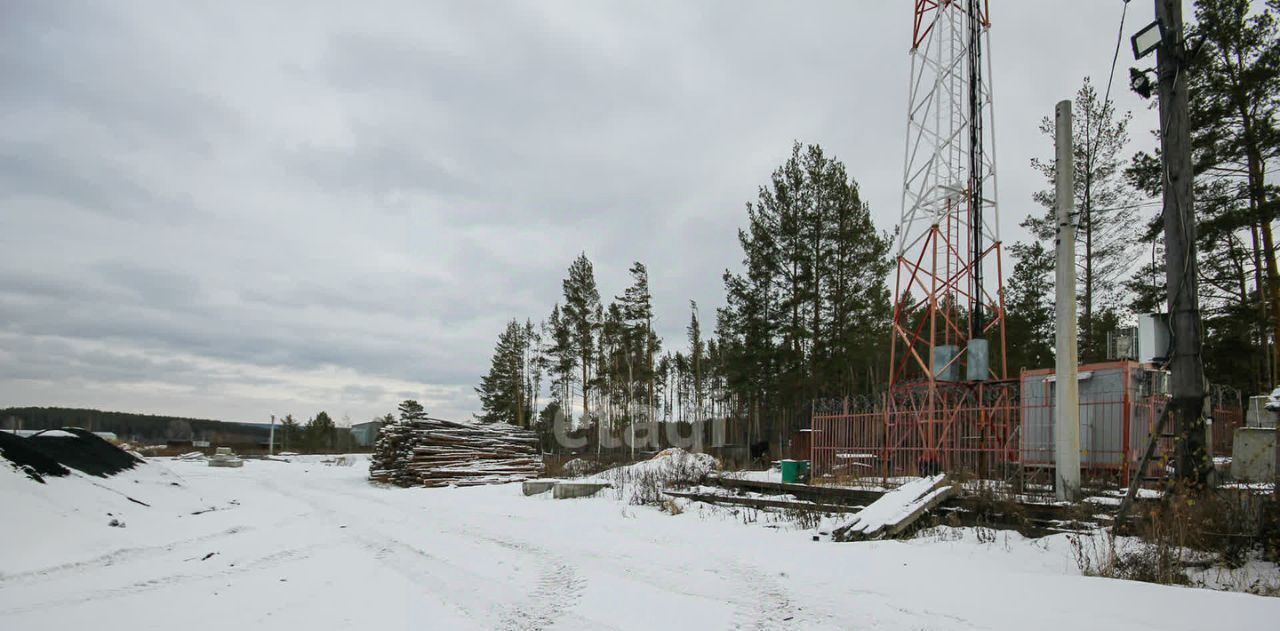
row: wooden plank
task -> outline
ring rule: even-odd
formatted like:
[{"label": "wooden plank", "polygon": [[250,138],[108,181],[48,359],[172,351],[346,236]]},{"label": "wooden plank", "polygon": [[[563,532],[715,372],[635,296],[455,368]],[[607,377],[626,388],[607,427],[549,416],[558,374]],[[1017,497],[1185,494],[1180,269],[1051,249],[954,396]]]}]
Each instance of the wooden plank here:
[{"label": "wooden plank", "polygon": [[857,513],[863,506],[855,506],[786,500],[691,492],[673,491],[662,491],[666,495],[710,503],[739,505],[757,508],[781,508],[801,510],[809,510],[832,513]]},{"label": "wooden plank", "polygon": [[791,494],[802,498],[828,501],[834,503],[853,503],[864,505],[871,503],[884,494],[880,491],[776,482],[751,480],[720,476],[711,476],[708,480],[708,484],[729,488],[780,494]]},{"label": "wooden plank", "polygon": [[894,524],[889,525],[879,537],[894,537],[913,524],[927,513],[951,497],[955,491],[956,486],[945,486],[934,497],[923,503],[907,516]]}]

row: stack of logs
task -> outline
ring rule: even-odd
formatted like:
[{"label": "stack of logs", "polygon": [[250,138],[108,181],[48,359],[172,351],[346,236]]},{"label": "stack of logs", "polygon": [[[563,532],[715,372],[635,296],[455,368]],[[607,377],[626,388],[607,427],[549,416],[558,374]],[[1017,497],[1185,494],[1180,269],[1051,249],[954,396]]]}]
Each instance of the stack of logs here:
[{"label": "stack of logs", "polygon": [[469,486],[519,481],[540,476],[543,470],[538,438],[534,432],[504,423],[484,425],[425,418],[404,420],[386,425],[381,430],[371,458],[370,479],[402,486]]}]

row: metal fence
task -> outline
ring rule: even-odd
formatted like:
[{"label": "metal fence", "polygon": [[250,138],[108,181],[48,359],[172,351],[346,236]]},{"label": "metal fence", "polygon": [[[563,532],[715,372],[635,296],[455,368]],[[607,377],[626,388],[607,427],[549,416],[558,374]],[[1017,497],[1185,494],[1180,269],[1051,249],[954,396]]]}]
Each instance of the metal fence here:
[{"label": "metal fence", "polygon": [[[847,406],[816,407],[812,423],[812,469],[815,479],[858,485],[893,485],[897,479],[944,471],[979,479],[1005,481],[1021,489],[1053,489],[1055,392],[1051,371],[1027,372],[1009,395],[959,399],[954,404],[927,408],[907,406],[886,399],[873,409],[852,410]],[[1083,367],[1080,394],[1080,442],[1082,477],[1087,486],[1110,487],[1125,485],[1135,473],[1169,397],[1164,392],[1164,374],[1127,361]],[[1211,449],[1216,456],[1230,454],[1233,431],[1243,420],[1242,397],[1230,388],[1214,387],[1206,401]],[[1144,477],[1162,477],[1175,449],[1174,438],[1158,436],[1157,453]],[[1175,433],[1169,423],[1163,434]]]},{"label": "metal fence", "polygon": [[932,414],[912,409],[897,408],[868,412],[814,415],[811,457],[814,476],[849,483],[893,484],[896,479],[940,472],[968,472],[980,478],[1007,479],[1013,472],[1009,465],[1018,461],[1018,446],[1015,441],[1018,410],[1014,401],[989,404],[961,406]]}]

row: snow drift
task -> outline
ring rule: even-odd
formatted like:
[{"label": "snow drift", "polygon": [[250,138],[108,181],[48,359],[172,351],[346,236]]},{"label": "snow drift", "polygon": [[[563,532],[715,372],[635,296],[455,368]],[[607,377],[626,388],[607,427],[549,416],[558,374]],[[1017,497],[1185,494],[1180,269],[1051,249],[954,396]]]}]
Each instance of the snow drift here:
[{"label": "snow drift", "polygon": [[679,448],[670,448],[660,452],[649,460],[610,469],[584,479],[586,481],[609,483],[618,491],[620,497],[628,498],[632,504],[652,504],[663,500],[662,490],[671,487],[685,487],[699,484],[711,473],[717,470],[719,464],[714,457],[704,453],[691,453]]}]

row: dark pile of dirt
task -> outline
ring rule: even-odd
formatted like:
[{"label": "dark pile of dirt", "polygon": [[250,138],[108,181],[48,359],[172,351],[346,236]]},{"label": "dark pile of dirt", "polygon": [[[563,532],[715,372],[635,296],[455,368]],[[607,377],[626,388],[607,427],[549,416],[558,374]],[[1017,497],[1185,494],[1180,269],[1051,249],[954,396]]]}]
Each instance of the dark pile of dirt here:
[{"label": "dark pile of dirt", "polygon": [[64,476],[68,474],[69,470],[50,457],[33,448],[27,439],[5,432],[0,432],[0,456],[22,471],[33,480],[43,483],[43,476]]},{"label": "dark pile of dirt", "polygon": [[[45,475],[67,475],[64,466],[79,470],[87,474],[106,477],[143,463],[140,459],[88,431],[77,428],[64,428],[61,430],[38,434],[23,438],[4,433],[5,457],[21,466],[31,466],[36,472]],[[19,463],[10,455],[11,451],[25,462]],[[61,470],[60,474],[49,467],[49,463]],[[42,469],[35,466],[34,462],[39,462]]]},{"label": "dark pile of dirt", "polygon": [[133,467],[142,463],[140,459],[88,431],[77,428],[63,428],[63,432],[71,433],[75,436],[51,435],[44,433],[31,436],[26,439],[36,450],[64,465],[91,475],[105,477]]}]

